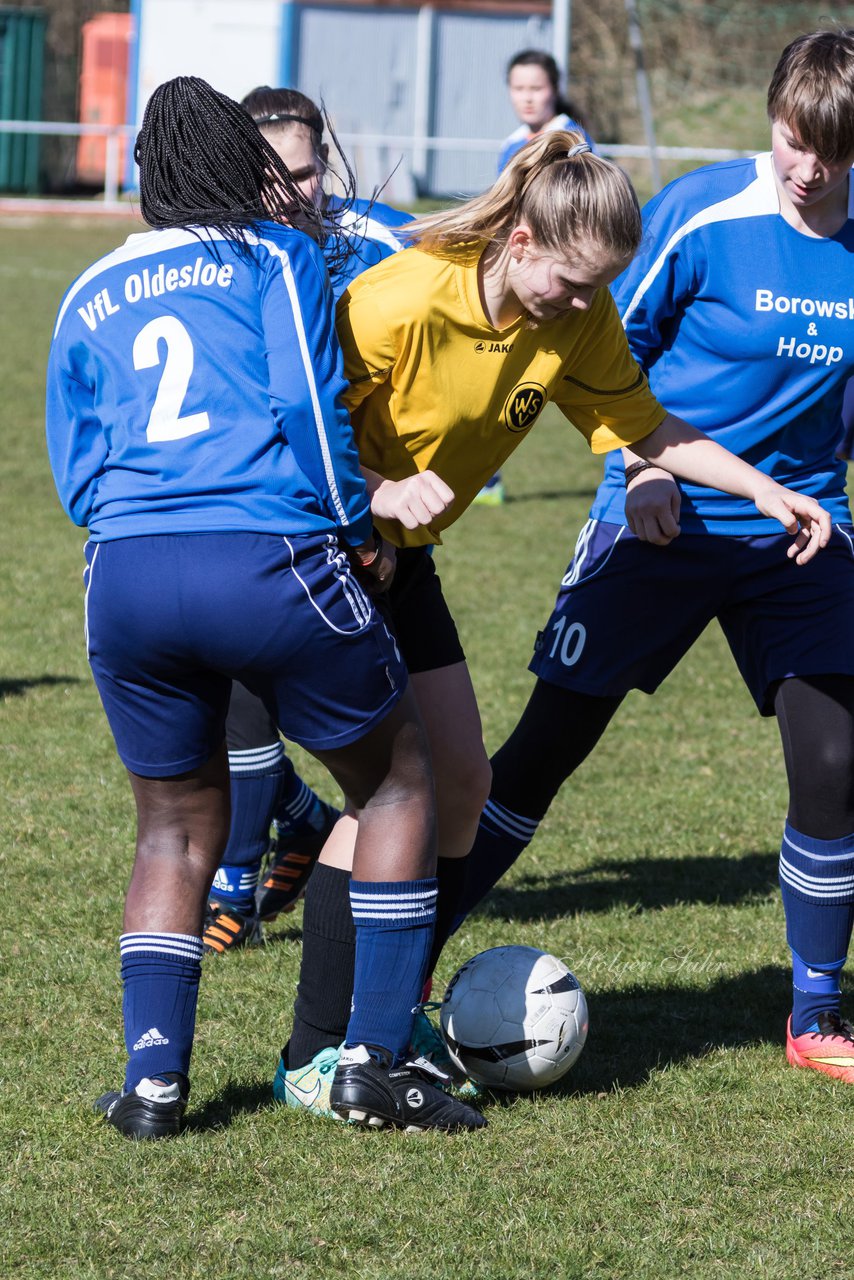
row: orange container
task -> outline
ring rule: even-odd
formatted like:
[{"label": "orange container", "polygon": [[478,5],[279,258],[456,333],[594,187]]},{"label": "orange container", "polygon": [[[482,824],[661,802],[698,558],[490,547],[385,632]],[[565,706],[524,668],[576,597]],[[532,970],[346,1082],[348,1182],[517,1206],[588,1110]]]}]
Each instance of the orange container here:
[{"label": "orange container", "polygon": [[[119,125],[125,124],[132,18],[129,13],[102,13],[83,24],[79,108],[80,123]],[[103,184],[106,172],[106,138],[97,136],[80,136],[77,149],[77,177],[80,182],[88,184]],[[128,140],[121,138],[117,173],[124,174]]]}]

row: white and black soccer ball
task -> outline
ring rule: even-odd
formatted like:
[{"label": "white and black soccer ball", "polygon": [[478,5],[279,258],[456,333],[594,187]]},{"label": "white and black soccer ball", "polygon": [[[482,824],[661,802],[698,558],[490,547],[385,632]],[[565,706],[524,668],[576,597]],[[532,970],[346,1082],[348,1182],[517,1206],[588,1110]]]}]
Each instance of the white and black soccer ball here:
[{"label": "white and black soccer ball", "polygon": [[559,958],[528,946],[502,946],[479,953],[460,968],[449,983],[443,999],[440,1016],[441,1029],[455,1065],[472,1080],[489,1087],[526,1092],[545,1087],[560,1079],[574,1065],[584,1046],[589,1026],[586,998],[576,978]]}]

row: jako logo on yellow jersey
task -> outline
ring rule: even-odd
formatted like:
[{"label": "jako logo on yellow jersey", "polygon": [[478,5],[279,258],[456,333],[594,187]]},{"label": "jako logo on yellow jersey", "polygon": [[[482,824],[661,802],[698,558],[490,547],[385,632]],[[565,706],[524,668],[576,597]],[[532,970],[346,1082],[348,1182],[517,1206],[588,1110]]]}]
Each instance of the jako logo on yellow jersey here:
[{"label": "jako logo on yellow jersey", "polygon": [[521,432],[527,430],[539,415],[547,400],[546,390],[542,385],[531,382],[521,384],[514,388],[508,397],[504,407],[504,417],[507,428],[514,432]]},{"label": "jako logo on yellow jersey", "polygon": [[488,343],[481,341],[477,341],[474,346],[475,352],[479,354],[484,352],[504,354],[508,354],[512,352],[513,348],[513,343],[504,343],[496,341]]}]

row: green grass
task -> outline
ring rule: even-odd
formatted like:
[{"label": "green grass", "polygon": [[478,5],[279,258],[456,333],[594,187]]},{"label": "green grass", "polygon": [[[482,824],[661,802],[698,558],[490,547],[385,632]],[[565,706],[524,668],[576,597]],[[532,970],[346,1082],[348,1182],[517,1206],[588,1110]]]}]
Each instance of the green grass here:
[{"label": "green grass", "polygon": [[[708,632],[654,700],[632,695],[597,751],[561,794],[529,855],[447,948],[439,980],[472,954],[496,943],[531,943],[568,959],[588,993],[592,1021],[588,1047],[568,1079],[550,1093],[491,1103],[486,1133],[454,1138],[367,1134],[284,1112],[271,1104],[269,1081],[288,1026],[299,961],[299,912],[270,931],[268,947],[205,965],[188,1132],[172,1144],[132,1146],[90,1114],[92,1097],[119,1080],[122,1062],[117,944],[133,839],[130,795],[87,670],[82,639],[82,534],[67,523],[53,492],[43,446],[42,373],[55,308],[66,282],[128,228],[9,221],[0,241],[4,433],[2,593],[3,795],[0,801],[0,870],[4,884],[3,977],[0,1276],[101,1278],[362,1276],[372,1278],[709,1277],[850,1276],[850,1194],[854,1090],[786,1067],[782,1046],[788,994],[787,953],[774,872],[786,792],[775,724],[757,718],[716,629]],[[468,650],[490,750],[510,731],[532,684],[525,667],[601,469],[567,424],[547,416],[507,467],[508,505],[498,510],[473,509],[450,534],[438,562]],[[335,794],[317,766],[299,756],[307,775],[327,796]]]}]

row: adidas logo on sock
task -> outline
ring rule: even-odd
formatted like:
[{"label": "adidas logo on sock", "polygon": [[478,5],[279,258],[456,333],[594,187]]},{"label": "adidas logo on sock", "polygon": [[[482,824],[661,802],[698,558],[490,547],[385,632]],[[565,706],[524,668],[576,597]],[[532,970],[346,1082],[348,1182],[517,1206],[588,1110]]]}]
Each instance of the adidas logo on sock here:
[{"label": "adidas logo on sock", "polygon": [[134,1052],[135,1051],[160,1045],[169,1045],[169,1039],[163,1036],[156,1027],[152,1027],[140,1037],[140,1038],[132,1047]]}]

